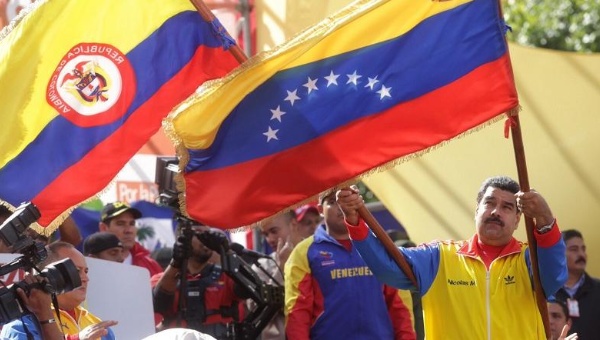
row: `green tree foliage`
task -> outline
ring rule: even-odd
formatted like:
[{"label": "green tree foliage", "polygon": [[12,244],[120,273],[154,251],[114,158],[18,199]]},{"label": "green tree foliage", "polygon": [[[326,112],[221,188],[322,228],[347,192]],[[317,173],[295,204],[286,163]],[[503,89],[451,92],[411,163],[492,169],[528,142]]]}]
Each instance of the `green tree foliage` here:
[{"label": "green tree foliage", "polygon": [[504,18],[513,31],[508,33],[507,38],[522,45],[541,47],[558,50],[582,52],[600,52],[600,0],[508,0],[503,3]]},{"label": "green tree foliage", "polygon": [[153,227],[147,224],[140,224],[142,225],[138,225],[137,233],[137,237],[139,241],[143,241],[151,238],[155,236],[155,231]]},{"label": "green tree foliage", "polygon": [[362,181],[357,183],[357,187],[359,188],[359,191],[363,198],[366,203],[374,202],[378,202],[379,200],[373,192],[372,192]]}]

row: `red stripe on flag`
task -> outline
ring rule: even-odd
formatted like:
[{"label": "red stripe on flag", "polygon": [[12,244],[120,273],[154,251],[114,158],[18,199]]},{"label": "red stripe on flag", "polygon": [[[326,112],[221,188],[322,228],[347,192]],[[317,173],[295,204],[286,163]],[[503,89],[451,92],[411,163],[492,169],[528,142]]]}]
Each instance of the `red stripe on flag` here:
[{"label": "red stripe on flag", "polygon": [[221,48],[212,48],[201,46],[197,50],[190,62],[160,88],[158,92],[142,105],[110,136],[95,147],[82,159],[67,169],[51,183],[32,200],[40,210],[45,213],[38,222],[41,226],[47,226],[69,207],[75,206],[89,198],[86,193],[98,193],[106,187],[114,177],[151,136],[157,132],[161,125],[162,120],[171,109],[192,94],[200,84],[207,80],[222,76],[226,74],[239,64],[231,54]]},{"label": "red stripe on flag", "polygon": [[482,66],[452,83],[411,101],[399,105],[382,113],[358,120],[319,138],[280,153],[224,168],[207,171],[192,172],[185,175],[188,192],[202,193],[186,198],[187,212],[195,219],[208,225],[225,228],[238,227],[256,222],[299,202],[394,159],[420,151],[456,136],[516,106],[518,102],[510,73],[505,72],[511,66],[507,55],[497,60]]}]

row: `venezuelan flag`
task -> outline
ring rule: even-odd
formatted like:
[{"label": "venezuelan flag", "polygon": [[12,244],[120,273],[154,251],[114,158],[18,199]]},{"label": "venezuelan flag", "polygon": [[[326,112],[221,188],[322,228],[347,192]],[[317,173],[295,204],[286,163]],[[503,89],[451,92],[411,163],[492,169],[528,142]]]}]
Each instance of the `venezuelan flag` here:
[{"label": "venezuelan flag", "polygon": [[196,90],[204,81],[224,75],[238,64],[226,48],[230,42],[220,31],[218,22],[205,22],[188,0],[106,0],[100,1],[78,0],[38,0],[32,9],[0,34],[0,99],[3,121],[0,127],[0,199],[15,207],[25,201],[33,201],[43,214],[39,222],[43,226],[54,225],[62,214],[103,190],[135,152],[160,128],[162,120],[173,108]]},{"label": "venezuelan flag", "polygon": [[371,1],[356,2],[276,49],[250,60],[227,77],[203,89],[203,94],[190,99],[168,118],[183,147],[178,150],[182,156],[186,191],[185,209],[193,217],[207,224],[227,228],[242,226],[261,220],[374,168],[405,159],[475,128],[518,106],[518,102],[504,33],[505,29],[497,0],[457,0],[441,2],[407,0]]}]

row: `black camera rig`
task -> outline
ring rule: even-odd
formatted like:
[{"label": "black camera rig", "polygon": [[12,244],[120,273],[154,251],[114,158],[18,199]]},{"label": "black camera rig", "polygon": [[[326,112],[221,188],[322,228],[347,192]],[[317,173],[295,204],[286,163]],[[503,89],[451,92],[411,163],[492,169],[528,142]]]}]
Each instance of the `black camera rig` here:
[{"label": "black camera rig", "polygon": [[28,284],[22,281],[9,286],[1,285],[0,290],[0,326],[29,313],[16,294],[16,288],[21,288],[27,293],[32,289],[41,289],[50,294],[58,294],[70,291],[82,285],[78,270],[70,259],[64,259],[47,265],[41,272],[36,266],[47,258],[47,252],[44,244],[34,241],[32,237],[25,235],[27,228],[41,217],[39,210],[31,202],[20,205],[0,226],[0,239],[15,253],[23,254],[11,262],[0,267],[0,277],[19,268],[28,271],[35,269],[38,278],[42,278],[42,283]]},{"label": "black camera rig", "polygon": [[263,282],[250,265],[234,252],[222,249],[220,253],[223,270],[235,282],[241,287],[255,304],[255,308],[249,312],[245,319],[240,322],[233,323],[230,328],[230,333],[233,339],[244,339],[249,340],[258,338],[262,331],[278,312],[283,311],[284,301],[284,287],[274,281],[274,284]]},{"label": "black camera rig", "polygon": [[175,177],[179,172],[179,160],[175,157],[157,157],[155,177],[155,183],[157,183],[159,195],[158,200],[160,205],[168,206],[175,210],[175,212],[181,214],[179,199],[180,190],[178,190],[175,179]]},{"label": "black camera rig", "polygon": [[[242,291],[243,296],[252,300],[255,306],[242,321],[232,323],[228,327],[227,339],[238,340],[249,340],[258,338],[262,331],[278,312],[283,311],[284,299],[284,287],[275,280],[270,283],[266,283],[256,274],[251,265],[238,254],[230,248],[228,243],[215,243],[201,238],[202,242],[210,249],[220,254],[221,260],[221,266],[224,273],[231,278]],[[178,227],[183,235],[189,235],[185,237],[190,241],[194,234],[190,231],[192,226],[202,224],[183,215],[180,208],[179,198],[181,194],[176,185],[175,176],[180,172],[178,159],[174,157],[157,157],[155,180],[159,191],[159,204],[171,207],[175,212],[175,217],[178,222]],[[180,288],[184,289],[186,283],[182,280],[187,276],[182,274]],[[184,292],[180,292],[180,296],[185,296]],[[186,268],[185,262],[181,268]],[[203,233],[205,238],[208,234]]]}]

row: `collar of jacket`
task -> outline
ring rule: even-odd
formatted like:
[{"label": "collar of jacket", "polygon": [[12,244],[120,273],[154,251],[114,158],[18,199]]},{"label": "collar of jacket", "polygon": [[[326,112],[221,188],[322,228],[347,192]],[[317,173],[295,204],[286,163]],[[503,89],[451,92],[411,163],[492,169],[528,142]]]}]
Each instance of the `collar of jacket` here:
[{"label": "collar of jacket", "polygon": [[[475,258],[480,257],[480,248],[478,245],[478,235],[474,234],[472,238],[466,241],[457,252],[459,254]],[[521,252],[521,246],[519,242],[513,237],[510,241],[502,250],[498,257],[498,258],[512,254]]]}]

